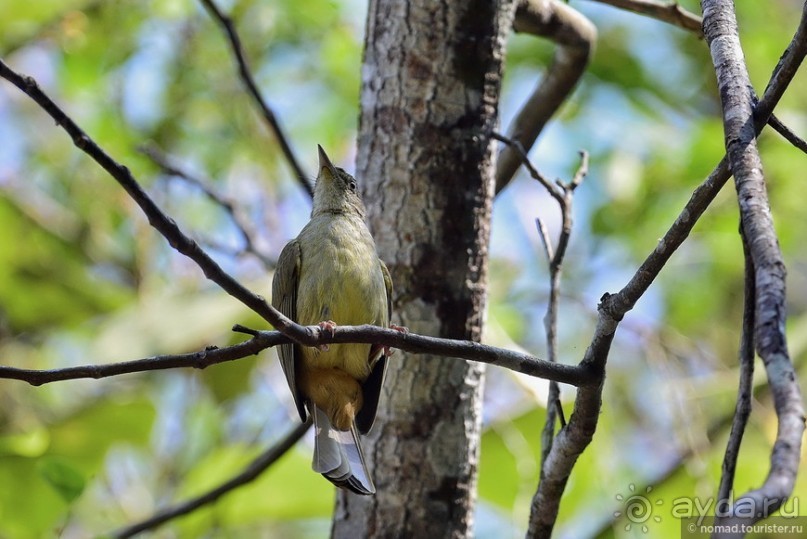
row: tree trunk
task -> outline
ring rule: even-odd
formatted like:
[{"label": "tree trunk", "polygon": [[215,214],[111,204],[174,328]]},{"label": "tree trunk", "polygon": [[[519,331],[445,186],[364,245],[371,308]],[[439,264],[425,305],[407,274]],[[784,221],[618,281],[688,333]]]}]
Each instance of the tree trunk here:
[{"label": "tree trunk", "polygon": [[[494,181],[494,145],[489,134],[496,124],[505,37],[511,27],[513,7],[509,0],[452,2],[379,0],[370,1],[362,76],[361,111],[357,173],[363,187],[370,225],[382,259],[389,265],[395,287],[393,320],[418,333],[461,339],[480,339],[486,299],[488,241]],[[376,423],[368,438],[366,453],[379,492],[374,496],[362,497],[340,492],[332,531],[335,537],[463,537],[471,535],[480,437],[483,366],[461,360],[397,352],[391,359]]]}]

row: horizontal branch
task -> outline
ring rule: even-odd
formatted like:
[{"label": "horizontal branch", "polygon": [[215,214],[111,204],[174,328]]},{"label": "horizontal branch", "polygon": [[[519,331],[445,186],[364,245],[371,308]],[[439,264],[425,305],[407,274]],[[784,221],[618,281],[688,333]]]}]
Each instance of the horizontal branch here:
[{"label": "horizontal branch", "polygon": [[[338,326],[332,335],[314,326],[303,328],[319,335],[313,346],[335,343],[367,343],[388,346],[413,353],[425,353],[480,362],[505,368],[528,375],[547,379],[576,386],[582,386],[599,382],[597,371],[586,366],[575,366],[549,362],[524,353],[468,341],[431,337],[368,325],[356,326]],[[186,354],[156,356],[124,362],[95,365],[86,365],[47,370],[39,370],[0,366],[0,379],[16,379],[36,386],[59,381],[90,378],[97,379],[132,373],[177,368],[193,368],[202,369],[215,364],[231,361],[254,355],[267,348],[294,341],[279,331],[255,331],[236,326],[235,330],[252,334],[253,338],[238,344],[222,348],[210,347],[200,351]]]}]

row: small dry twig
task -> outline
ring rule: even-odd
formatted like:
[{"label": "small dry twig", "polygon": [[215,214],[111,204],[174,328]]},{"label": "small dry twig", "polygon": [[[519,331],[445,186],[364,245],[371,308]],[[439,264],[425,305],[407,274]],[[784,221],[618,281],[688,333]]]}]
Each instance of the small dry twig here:
[{"label": "small dry twig", "polygon": [[295,156],[288,140],[274,112],[261,95],[248,64],[239,36],[231,18],[224,14],[218,7],[213,0],[200,0],[211,16],[221,27],[226,35],[238,68],[240,78],[246,87],[249,94],[261,112],[264,119],[280,145],[282,151],[293,171],[295,178],[308,194],[313,198],[313,189],[306,179],[307,177]]}]

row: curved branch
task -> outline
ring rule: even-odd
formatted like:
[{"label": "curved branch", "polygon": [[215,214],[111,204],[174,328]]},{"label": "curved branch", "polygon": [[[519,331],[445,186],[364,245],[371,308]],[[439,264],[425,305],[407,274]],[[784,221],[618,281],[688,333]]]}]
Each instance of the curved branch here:
[{"label": "curved branch", "polygon": [[313,197],[313,189],[306,179],[307,177],[296,158],[275,114],[263,98],[248,66],[240,39],[231,18],[225,15],[212,0],[200,0],[209,13],[217,22],[226,34],[234,57],[238,66],[239,75],[253,100],[258,107],[271,131],[272,131],[281,147],[282,151],[293,171],[296,179],[310,197]]},{"label": "curved branch", "polygon": [[[725,156],[703,183],[697,187],[678,217],[627,284],[617,294],[604,294],[598,307],[598,320],[594,336],[582,362],[596,372],[604,372],[613,337],[622,319],[649,287],[678,248],[688,236],[700,217],[730,177],[728,161]],[[559,506],[559,501],[577,458],[589,444],[596,428],[601,405],[602,383],[580,388],[577,394],[574,411],[566,428],[562,429],[555,440],[545,468],[551,472],[542,478],[533,503],[541,508],[534,512],[529,524],[528,537],[548,537],[553,529]],[[754,128],[757,134],[762,129],[807,54],[807,13],[805,13],[791,42],[782,56],[756,109]]]},{"label": "curved branch", "polygon": [[[739,202],[742,225],[755,271],[756,296],[754,342],[765,367],[774,399],[774,405],[779,422],[777,434],[770,460],[770,471],[762,486],[735,500],[731,516],[721,523],[754,523],[778,509],[793,490],[800,460],[802,434],[805,427],[804,407],[785,339],[785,267],[771,217],[761,160],[757,148],[754,121],[754,98],[739,39],[733,3],[727,0],[703,0],[704,30],[710,49],[720,89],[727,153],[734,176]],[[807,3],[803,9],[807,16]]]},{"label": "curved branch", "polygon": [[[549,362],[527,354],[468,341],[431,337],[368,325],[356,326],[337,326],[332,335],[328,332],[317,332],[316,326],[302,328],[319,334],[315,346],[333,343],[367,343],[388,346],[409,352],[429,354],[475,361],[497,366],[532,376],[544,378],[576,386],[596,383],[596,374],[584,366],[575,366]],[[16,379],[37,386],[53,382],[84,378],[97,379],[132,373],[173,368],[204,368],[211,365],[239,359],[256,354],[267,348],[290,342],[291,338],[278,331],[257,331],[235,326],[234,330],[251,334],[253,338],[244,342],[223,348],[209,347],[204,350],[187,354],[158,356],[117,363],[78,366],[49,370],[37,370],[0,366],[0,379]]]},{"label": "curved branch", "polygon": [[153,529],[171,520],[189,513],[203,506],[214,502],[231,491],[256,479],[268,468],[293,447],[296,443],[310,428],[312,422],[308,421],[297,426],[283,438],[252,461],[242,472],[207,492],[201,495],[171,507],[162,510],[142,521],[119,530],[110,534],[111,537],[122,539],[128,538],[144,531]]},{"label": "curved branch", "polygon": [[[592,55],[597,34],[595,26],[584,16],[569,6],[557,0],[522,0],[517,7],[513,30],[551,39],[558,45],[551,64],[539,85],[523,106],[508,131],[509,137],[519,142],[525,151],[529,151],[546,124],[568,97],[580,79]],[[509,184],[522,162],[521,155],[511,146],[507,146],[500,153],[497,160],[496,189],[497,193]]]},{"label": "curved branch", "polygon": [[690,12],[683,8],[675,1],[669,2],[661,2],[653,0],[593,0],[639,14],[646,15],[659,20],[679,27],[694,33],[699,37],[703,37],[702,22],[702,18]]}]

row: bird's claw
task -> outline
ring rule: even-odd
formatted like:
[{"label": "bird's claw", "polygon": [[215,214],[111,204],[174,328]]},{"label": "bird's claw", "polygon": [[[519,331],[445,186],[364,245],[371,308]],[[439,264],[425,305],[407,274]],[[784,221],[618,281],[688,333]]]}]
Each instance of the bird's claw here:
[{"label": "bird's claw", "polygon": [[[400,326],[394,324],[389,324],[389,328],[398,331],[405,334],[409,333],[408,327]],[[394,350],[389,346],[383,346],[383,352],[384,356],[389,357],[394,354]]]},{"label": "bird's claw", "polygon": [[[332,337],[335,335],[335,330],[337,325],[334,321],[329,320],[327,321],[323,321],[318,324],[318,327],[324,332],[328,334]],[[324,351],[329,351],[329,344],[322,344],[318,346],[319,350]]]}]

